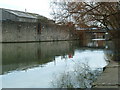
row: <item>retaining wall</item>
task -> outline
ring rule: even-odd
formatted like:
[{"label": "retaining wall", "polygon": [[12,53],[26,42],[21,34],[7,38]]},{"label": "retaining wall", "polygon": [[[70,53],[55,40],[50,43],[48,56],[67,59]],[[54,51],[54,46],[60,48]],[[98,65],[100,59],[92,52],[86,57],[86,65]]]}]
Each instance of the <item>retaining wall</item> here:
[{"label": "retaining wall", "polygon": [[3,21],[2,24],[2,42],[23,42],[38,41],[48,41],[63,40],[69,40],[76,39],[76,37],[73,32],[73,29],[66,26],[62,26],[54,24],[48,23],[44,23],[40,22],[40,23],[35,22],[37,23],[30,22],[32,23],[28,22],[23,22],[7,21]]}]

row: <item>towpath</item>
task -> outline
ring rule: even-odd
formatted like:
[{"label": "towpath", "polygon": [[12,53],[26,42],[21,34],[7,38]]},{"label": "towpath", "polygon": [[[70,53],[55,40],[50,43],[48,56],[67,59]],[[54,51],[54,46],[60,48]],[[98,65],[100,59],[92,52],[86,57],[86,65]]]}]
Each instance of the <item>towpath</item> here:
[{"label": "towpath", "polygon": [[103,73],[100,75],[96,81],[96,82],[93,83],[93,88],[116,88],[120,90],[120,61],[119,63],[111,60],[110,62],[106,67]]}]

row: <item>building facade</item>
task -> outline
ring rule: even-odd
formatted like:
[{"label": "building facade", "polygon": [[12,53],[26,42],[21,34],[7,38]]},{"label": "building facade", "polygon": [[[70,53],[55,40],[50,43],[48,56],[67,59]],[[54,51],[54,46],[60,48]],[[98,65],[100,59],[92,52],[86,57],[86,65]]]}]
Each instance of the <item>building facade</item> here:
[{"label": "building facade", "polygon": [[41,16],[38,14],[31,13],[18,11],[14,10],[12,10],[0,8],[0,18],[1,26],[0,24],[1,31],[0,29],[1,33],[1,42],[25,42],[48,41],[65,40],[70,40],[78,38],[76,37],[75,36],[73,32],[74,29],[73,29],[70,27],[55,24],[54,21],[50,20],[47,18],[43,16]]}]

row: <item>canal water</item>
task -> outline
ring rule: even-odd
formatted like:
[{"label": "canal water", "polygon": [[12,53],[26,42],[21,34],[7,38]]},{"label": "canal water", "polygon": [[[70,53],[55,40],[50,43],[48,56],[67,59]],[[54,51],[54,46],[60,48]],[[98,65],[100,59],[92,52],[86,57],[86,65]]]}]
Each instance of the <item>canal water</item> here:
[{"label": "canal water", "polygon": [[103,67],[105,67],[108,63],[108,53],[110,53],[110,50],[108,50],[108,46],[105,40],[92,40],[88,42],[70,41],[49,42],[31,43],[6,43],[2,44],[2,72],[0,75],[0,79],[2,82],[2,88],[67,88],[65,87],[72,88],[91,88],[92,84],[103,71]]}]

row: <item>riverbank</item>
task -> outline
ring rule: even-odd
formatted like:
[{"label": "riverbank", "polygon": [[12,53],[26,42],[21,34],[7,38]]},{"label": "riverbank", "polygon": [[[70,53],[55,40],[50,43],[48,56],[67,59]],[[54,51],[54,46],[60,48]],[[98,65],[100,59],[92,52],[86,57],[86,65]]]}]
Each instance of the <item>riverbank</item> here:
[{"label": "riverbank", "polygon": [[105,67],[105,69],[101,75],[100,75],[96,81],[96,82],[93,83],[93,88],[119,88],[120,90],[120,83],[119,74],[120,64],[119,63],[112,60],[111,60],[109,64]]}]

